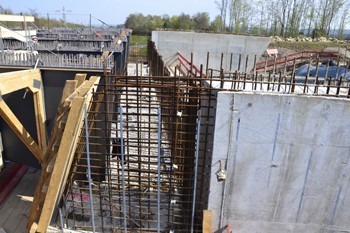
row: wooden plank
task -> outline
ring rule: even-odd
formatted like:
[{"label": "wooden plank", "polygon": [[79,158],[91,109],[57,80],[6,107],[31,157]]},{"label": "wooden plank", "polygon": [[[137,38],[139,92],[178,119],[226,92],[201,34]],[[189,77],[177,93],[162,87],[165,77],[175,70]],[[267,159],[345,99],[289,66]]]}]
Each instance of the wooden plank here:
[{"label": "wooden plank", "polygon": [[[42,169],[36,188],[33,202],[31,208],[26,228],[30,229],[38,218],[40,213],[39,204],[41,200],[45,194],[41,192],[42,188],[46,181],[49,175],[46,170],[51,160],[56,154],[52,150],[54,144],[58,137],[61,136],[63,129],[59,129],[60,122],[59,117],[59,113],[57,113],[55,118],[55,122],[52,130],[44,161],[42,165]],[[78,80],[67,80],[64,87],[61,98],[60,105],[61,106],[67,97],[76,89]]]},{"label": "wooden plank", "polygon": [[43,162],[44,157],[44,153],[41,151],[39,147],[33,139],[10,109],[6,104],[5,101],[0,101],[0,115],[11,128],[17,135],[27,147],[40,162]]},{"label": "wooden plank", "polygon": [[78,82],[77,86],[79,87],[86,79],[87,74],[86,73],[82,74],[84,73],[78,73],[75,75],[75,79],[73,79],[78,81]]},{"label": "wooden plank", "polygon": [[212,228],[213,220],[213,211],[211,210],[203,210],[203,226],[202,224],[203,229],[203,233],[212,233],[213,231],[213,226]]},{"label": "wooden plank", "polygon": [[37,229],[38,226],[36,222],[34,222],[31,227],[29,233],[35,233]]},{"label": "wooden plank", "polygon": [[[89,82],[91,82],[91,85],[89,90],[85,95],[85,105],[86,103],[88,109],[89,105],[89,104],[92,98],[93,92],[96,92],[97,87],[96,84],[98,84],[100,80],[100,77],[98,76],[94,76],[90,78]],[[74,145],[74,151],[72,155],[72,159],[70,162],[69,166],[71,166],[72,161],[78,146],[77,145],[79,138],[77,138],[76,143],[76,145]],[[65,175],[64,173],[63,184],[64,184],[68,177],[69,173],[68,171]],[[63,193],[64,190],[64,186],[60,189],[59,197],[61,197]],[[83,116],[80,122],[81,125],[80,128],[83,126],[83,121],[84,116]],[[77,134],[80,135],[80,134],[81,133]],[[90,133],[91,129],[89,132]],[[61,142],[62,144],[62,141]]]},{"label": "wooden plank", "polygon": [[[4,21],[17,22],[24,22],[24,17],[20,15],[14,15],[0,14],[0,21]],[[34,16],[26,16],[25,18],[26,22],[35,22],[34,20]]]},{"label": "wooden plank", "polygon": [[85,98],[81,97],[76,97],[73,101],[65,129],[63,133],[61,144],[57,156],[54,168],[52,174],[48,190],[46,195],[42,212],[39,220],[37,232],[45,232],[47,229],[51,220],[52,216],[58,198],[58,193],[60,192],[61,186],[65,183],[63,179],[65,174],[69,172],[71,163],[76,146],[80,128],[82,126],[83,110],[84,110]]},{"label": "wooden plank", "polygon": [[[13,38],[23,42],[26,42],[25,31],[12,31],[4,27],[0,26],[1,31],[3,39],[4,38]],[[36,35],[36,30],[31,30],[29,31],[31,36]]]},{"label": "wooden plank", "polygon": [[76,96],[79,96],[80,92],[81,94],[82,88],[86,87],[85,86],[88,81],[84,81],[82,85],[81,85],[72,93],[63,101],[67,104],[70,104]]},{"label": "wooden plank", "polygon": [[35,115],[37,132],[38,144],[44,154],[45,154],[47,146],[46,123],[45,125],[46,120],[46,116],[44,108],[44,100],[43,87],[41,75],[40,73],[36,74],[36,75],[35,79],[40,81],[41,82],[39,91],[35,93],[33,93],[34,106],[35,110]]},{"label": "wooden plank", "polygon": [[79,80],[67,80],[65,84],[63,92],[61,97],[60,104],[61,105],[66,99],[67,98],[75,91],[77,87],[81,85],[82,84],[78,85]]},{"label": "wooden plank", "polygon": [[[29,87],[28,88],[34,93],[40,90],[40,89],[33,87],[34,82],[35,81],[33,80],[38,78],[40,74],[40,70],[28,70],[24,71],[20,71],[4,73],[0,74],[0,87],[1,95],[5,95],[21,89]],[[41,81],[41,77],[40,80],[38,81]]]},{"label": "wooden plank", "polygon": [[[89,90],[85,93],[83,98],[78,96],[73,99],[70,112],[69,113],[65,129],[63,133],[59,149],[57,154],[48,189],[46,195],[43,208],[40,217],[37,232],[45,232],[51,220],[54,209],[56,208],[64,190],[64,186],[66,182],[74,156],[79,138],[80,133],[83,123],[84,113],[83,115],[84,105],[89,103],[92,97],[92,93],[96,90],[97,86],[94,85],[100,82],[100,77],[93,76],[88,82],[84,82],[83,88],[89,87]],[[80,112],[77,111],[80,105]]]},{"label": "wooden plank", "polygon": [[101,76],[93,76],[87,81],[83,81],[85,82],[74,91],[66,100],[67,104],[68,103],[72,102],[74,98],[78,96],[79,97],[85,96],[90,89],[95,85],[99,83],[100,77]]},{"label": "wooden plank", "polygon": [[[53,145],[57,138],[61,136],[62,128],[57,128],[57,125],[61,118],[58,116],[63,116],[64,114],[59,112],[62,110],[58,110],[53,131],[57,130],[57,133],[53,133],[51,136],[45,160],[42,166],[42,173],[45,173],[40,176],[39,182],[37,186],[36,193],[29,218],[27,224],[27,229],[30,229],[33,223],[33,222],[37,221],[37,217],[39,216],[40,212],[39,204],[44,197],[45,197],[45,193],[42,192],[42,189],[47,180],[49,180],[48,177],[51,174],[46,172],[52,160],[56,160],[57,155],[52,149]],[[92,91],[98,87],[94,85],[99,83],[100,77],[91,77],[90,80],[92,81],[84,81],[84,83],[88,83],[88,86],[90,86],[90,90],[83,95],[88,97],[85,98],[85,102],[90,101],[92,95]],[[68,94],[70,93],[64,91],[65,94],[62,95],[61,103]],[[68,177],[69,167],[67,171],[64,175],[62,180],[64,180]],[[61,193],[63,192],[63,188],[59,187],[59,193],[58,197],[61,197]],[[70,166],[74,155],[68,155],[71,159],[68,166]],[[66,101],[60,105],[63,106],[63,104],[69,105],[69,102],[66,98]],[[72,142],[75,151],[77,144]],[[83,122],[81,118],[80,122],[80,129]],[[68,124],[70,113],[68,119],[66,124]],[[85,86],[80,87],[85,89]],[[61,142],[62,146],[65,143]],[[49,187],[50,187],[51,182],[50,180]],[[77,137],[78,133],[74,136]],[[78,93],[78,90],[74,91]],[[66,131],[65,129],[64,133],[65,135]],[[57,167],[54,164],[53,167]],[[67,86],[66,84],[65,90]]]}]

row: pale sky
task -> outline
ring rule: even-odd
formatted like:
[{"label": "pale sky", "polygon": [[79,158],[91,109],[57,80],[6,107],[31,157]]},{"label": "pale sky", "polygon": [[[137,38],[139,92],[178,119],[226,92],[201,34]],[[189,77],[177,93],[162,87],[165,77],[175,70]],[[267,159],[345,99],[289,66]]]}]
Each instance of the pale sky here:
[{"label": "pale sky", "polygon": [[[54,0],[10,0],[6,1],[0,1],[0,5],[5,8],[11,8],[16,13],[28,11],[28,8],[36,9],[42,16],[47,16],[48,12],[52,18],[62,18],[62,13],[56,12],[56,10],[61,10],[64,6],[66,10],[70,10],[73,12],[67,12],[67,22],[80,23],[79,20],[83,20],[82,24],[89,25],[89,14],[111,25],[122,24],[124,23],[127,16],[132,13],[142,13],[145,15],[160,15],[167,14],[171,16],[174,15],[178,15],[182,13],[193,15],[198,12],[208,12],[210,16],[210,20],[214,20],[215,16],[220,14],[214,0],[177,0],[173,1],[165,0],[96,0]],[[101,24],[96,19],[92,18],[92,24]]]},{"label": "pale sky", "polygon": [[[39,14],[46,17],[48,12],[50,14],[50,18],[62,18],[62,13],[56,11],[64,8],[73,12],[67,12],[67,21],[74,23],[82,23],[85,25],[89,25],[90,14],[92,14],[92,24],[98,26],[102,24],[97,20],[95,18],[99,19],[110,25],[123,24],[127,16],[132,13],[142,13],[145,15],[160,15],[167,14],[171,16],[180,14],[183,12],[192,16],[198,12],[209,12],[211,22],[220,13],[214,0],[175,0],[171,1],[167,0],[83,0],[10,0],[6,1],[0,1],[0,5],[5,8],[10,8],[16,13],[24,12],[28,11],[28,8],[36,9]],[[349,21],[345,28],[350,28],[350,23]]]}]

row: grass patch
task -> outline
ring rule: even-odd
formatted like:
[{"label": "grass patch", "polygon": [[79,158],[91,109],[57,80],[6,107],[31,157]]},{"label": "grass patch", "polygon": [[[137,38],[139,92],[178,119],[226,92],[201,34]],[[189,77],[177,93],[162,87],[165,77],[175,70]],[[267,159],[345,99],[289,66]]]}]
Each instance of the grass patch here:
[{"label": "grass patch", "polygon": [[[147,48],[142,48],[138,50],[140,51],[134,52],[129,54],[129,61],[142,61],[140,60],[146,61],[147,59],[147,57],[142,57],[137,55],[147,55],[148,53],[148,48],[146,47]],[[132,55],[134,56],[131,56]]]},{"label": "grass patch", "polygon": [[149,40],[150,36],[145,36],[131,35],[130,46],[143,45],[147,45],[148,43],[148,38]]},{"label": "grass patch", "polygon": [[137,52],[133,52],[129,54],[131,55],[147,55],[148,53],[148,48],[147,47],[145,48],[138,49],[138,51]]}]

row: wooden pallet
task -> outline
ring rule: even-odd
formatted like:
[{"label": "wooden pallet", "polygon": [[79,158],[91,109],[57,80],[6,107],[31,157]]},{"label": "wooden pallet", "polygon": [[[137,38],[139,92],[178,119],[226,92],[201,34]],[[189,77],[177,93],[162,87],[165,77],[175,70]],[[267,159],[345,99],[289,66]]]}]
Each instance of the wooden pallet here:
[{"label": "wooden pallet", "polygon": [[84,105],[89,105],[93,93],[97,87],[100,77],[92,76],[89,81],[84,81],[87,74],[77,74],[75,80],[68,80],[65,85],[60,103],[57,112],[56,117],[42,167],[42,169],[36,189],[30,213],[26,227],[32,232],[45,232],[49,226],[54,210],[57,206],[62,195],[77,145],[77,141],[83,124],[84,114]]}]

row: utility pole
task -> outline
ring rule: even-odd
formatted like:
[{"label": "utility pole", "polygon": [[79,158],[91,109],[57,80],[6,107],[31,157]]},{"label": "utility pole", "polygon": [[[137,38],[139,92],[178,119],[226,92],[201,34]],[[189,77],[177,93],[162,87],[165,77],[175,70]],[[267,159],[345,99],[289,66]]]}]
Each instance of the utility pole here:
[{"label": "utility pole", "polygon": [[91,28],[91,13],[90,15],[90,30]]},{"label": "utility pole", "polygon": [[50,21],[49,17],[49,13],[47,13],[48,23],[48,28],[49,30],[49,25]]},{"label": "utility pole", "polygon": [[[25,30],[24,23],[22,21],[22,26],[23,30]],[[24,13],[20,12],[20,15],[23,16],[23,14]]]}]

